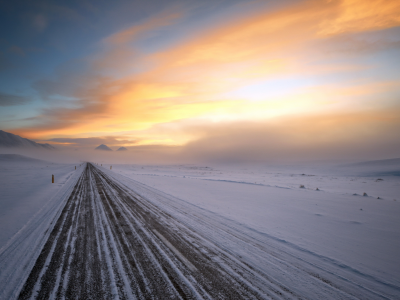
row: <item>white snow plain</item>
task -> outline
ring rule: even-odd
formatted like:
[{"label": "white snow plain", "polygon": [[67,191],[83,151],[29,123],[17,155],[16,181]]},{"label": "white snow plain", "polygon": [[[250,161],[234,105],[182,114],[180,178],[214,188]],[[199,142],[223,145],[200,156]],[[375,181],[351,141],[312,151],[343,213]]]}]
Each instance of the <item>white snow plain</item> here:
[{"label": "white snow plain", "polygon": [[[0,192],[0,299],[12,299],[17,298],[17,293],[22,286],[49,234],[48,230],[54,219],[60,212],[64,202],[69,196],[83,169],[84,164],[59,164],[33,159],[20,155],[0,154],[0,181],[1,185]],[[52,174],[55,179],[52,184]]]},{"label": "white snow plain", "polygon": [[[52,200],[59,201],[55,196],[70,180],[72,175],[76,172],[75,166],[79,167],[79,164],[58,164],[41,160],[31,159],[21,155],[4,155],[3,153],[0,157],[0,181],[1,185],[0,192],[0,249],[2,249],[9,239],[13,236],[34,216],[45,206],[48,206]],[[54,174],[55,182],[51,182],[52,175]]]},{"label": "white snow plain", "polygon": [[[320,260],[388,286],[400,295],[400,205],[400,177],[376,172],[356,167],[330,170],[324,168],[272,167],[236,167],[196,165],[112,165],[103,163],[101,169],[127,186],[134,181],[171,196],[187,209],[193,208],[193,212],[201,210],[217,219],[226,220],[257,234],[267,245],[269,241],[282,243],[297,251],[316,257]],[[79,164],[54,164],[43,161],[23,161],[17,158],[0,161],[0,256],[4,257],[0,272],[0,281],[4,277],[10,285],[20,285],[17,271],[14,278],[7,277],[8,268],[15,268],[15,261],[21,260],[21,273],[29,270],[34,262],[29,260],[29,251],[38,253],[46,238],[46,232],[72,189],[83,169]],[[239,249],[240,255],[253,255],[244,249]],[[51,185],[51,174],[55,175],[56,182]]]},{"label": "white snow plain", "polygon": [[309,168],[306,174],[304,168],[278,167],[271,168],[263,167],[216,167],[194,165],[154,166],[130,165],[113,165],[111,170],[109,164],[103,164],[103,169],[124,176],[171,195],[193,205],[235,222],[264,235],[266,240],[272,237],[300,249],[354,270],[396,286],[400,287],[400,176],[382,176],[370,169],[365,173],[363,168],[339,168],[328,173],[325,168]]}]

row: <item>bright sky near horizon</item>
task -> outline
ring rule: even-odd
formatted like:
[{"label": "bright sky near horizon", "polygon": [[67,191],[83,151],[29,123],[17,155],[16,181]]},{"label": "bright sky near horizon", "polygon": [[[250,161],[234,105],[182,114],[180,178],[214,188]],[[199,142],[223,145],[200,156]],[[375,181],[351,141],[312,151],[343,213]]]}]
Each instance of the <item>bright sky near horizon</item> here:
[{"label": "bright sky near horizon", "polygon": [[177,146],[213,157],[249,157],[261,160],[276,157],[320,158],[343,157],[388,158],[400,155],[400,0],[241,1],[237,0],[135,1],[18,1],[0,1],[0,129],[39,141],[74,147],[94,145],[101,141],[110,146]]}]

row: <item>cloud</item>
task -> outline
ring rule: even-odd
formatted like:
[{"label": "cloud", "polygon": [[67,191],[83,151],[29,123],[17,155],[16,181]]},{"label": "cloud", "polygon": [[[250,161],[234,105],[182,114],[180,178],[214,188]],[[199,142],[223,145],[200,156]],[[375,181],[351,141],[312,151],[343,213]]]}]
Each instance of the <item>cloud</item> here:
[{"label": "cloud", "polygon": [[[272,11],[261,10],[244,15],[235,15],[191,36],[181,37],[175,44],[158,51],[144,53],[136,44],[142,37],[169,27],[179,21],[182,14],[168,11],[105,38],[97,55],[82,59],[90,69],[55,74],[54,78],[39,81],[33,86],[53,103],[41,113],[33,127],[19,129],[32,136],[49,138],[59,135],[73,136],[83,133],[87,136],[96,135],[110,135],[115,132],[136,131],[145,131],[157,125],[190,119],[203,118],[204,122],[238,119],[259,120],[296,113],[303,114],[314,111],[323,112],[329,110],[343,98],[351,105],[359,95],[367,95],[371,90],[370,82],[366,81],[343,94],[344,88],[315,83],[314,87],[302,86],[294,88],[288,83],[281,87],[284,95],[277,97],[267,93],[274,88],[268,79],[315,76],[322,74],[345,74],[362,70],[367,66],[354,62],[350,67],[348,62],[339,62],[334,58],[328,61],[322,48],[334,39],[346,35],[397,26],[395,21],[386,22],[389,15],[388,7],[397,8],[386,1],[382,1],[382,13],[372,16],[366,12],[366,5],[361,7],[362,19],[369,22],[359,22],[358,15],[349,13],[349,9],[354,11],[353,0],[340,1],[302,1]],[[242,87],[248,87],[261,82],[268,88],[261,89],[261,97],[256,101],[249,96],[235,96],[231,92]],[[182,133],[186,138],[176,137],[167,132],[162,136],[148,136],[147,140],[164,140],[171,144],[175,141],[188,141],[199,137]],[[261,135],[256,126],[249,126],[245,135],[250,137],[252,132]],[[214,130],[209,130],[203,140],[213,143],[212,139]],[[73,100],[55,100],[60,95]],[[227,141],[227,145],[238,149],[238,145]],[[224,140],[222,133],[214,143],[219,146],[218,139]],[[327,131],[335,131],[333,124]],[[197,143],[200,148],[206,144]],[[300,136],[302,131],[295,131]]]},{"label": "cloud", "polygon": [[15,67],[16,66],[12,63],[11,63],[9,58],[0,51],[0,71],[3,71],[11,69]]},{"label": "cloud", "polygon": [[146,19],[143,21],[115,33],[103,39],[101,44],[102,50],[96,55],[90,58],[90,62],[93,72],[100,74],[112,73],[115,77],[122,73],[125,77],[128,72],[136,71],[144,68],[146,63],[141,60],[146,61],[146,54],[137,47],[135,47],[138,42],[149,36],[153,36],[157,33],[167,30],[170,26],[179,22],[183,16],[182,10],[176,7],[170,7],[170,8]]},{"label": "cloud", "polygon": [[50,139],[54,142],[65,143],[73,143],[69,148],[83,148],[92,149],[99,144],[104,143],[112,147],[126,146],[129,150],[124,157],[107,157],[107,160],[118,159],[125,163],[129,161],[137,163],[175,163],[179,162],[220,163],[299,162],[320,160],[379,159],[399,157],[400,139],[397,133],[400,129],[400,108],[393,107],[386,110],[340,113],[312,114],[300,116],[296,115],[272,119],[268,121],[241,121],[210,123],[191,120],[181,121],[159,125],[152,129],[154,136],[164,130],[174,134],[184,134],[196,138],[185,145],[177,146],[169,146],[157,144],[140,145],[140,138],[137,144],[123,144],[132,141],[127,135],[116,137],[105,137],[74,139],[66,138]]},{"label": "cloud", "polygon": [[236,122],[221,124],[213,124],[188,127],[199,138],[183,147],[182,156],[192,160],[220,162],[246,162],[269,161],[298,161],[336,159],[353,159],[390,158],[399,156],[400,139],[397,133],[400,129],[400,108],[390,111],[332,114],[287,117],[263,122]]},{"label": "cloud", "polygon": [[335,35],[350,32],[357,32],[379,30],[400,26],[400,2],[395,0],[371,0],[367,1],[359,0],[345,0],[343,1],[330,1],[337,3],[337,16],[323,21],[320,24],[320,29],[318,33],[321,35]]},{"label": "cloud", "polygon": [[182,17],[182,13],[175,11],[166,11],[154,16],[143,22],[137,25],[134,25],[130,27],[120,31],[112,35],[105,39],[105,41],[108,45],[117,46],[125,45],[137,39],[142,35],[161,28],[164,28],[175,23],[179,19]]},{"label": "cloud", "polygon": [[22,57],[24,57],[26,55],[23,49],[19,47],[14,45],[15,46],[11,46],[9,49],[9,52],[13,53]]},{"label": "cloud", "polygon": [[14,106],[23,105],[31,101],[29,99],[25,97],[9,94],[0,92],[0,106]]},{"label": "cloud", "polygon": [[55,99],[60,96],[67,97],[74,97],[74,95],[78,95],[79,91],[85,90],[89,90],[94,87],[98,83],[96,77],[92,77],[88,78],[87,74],[80,74],[81,70],[81,66],[85,63],[78,60],[73,60],[75,61],[70,61],[66,64],[61,66],[56,70],[51,78],[43,78],[33,82],[32,87],[39,93],[43,100],[51,102],[59,102]]},{"label": "cloud", "polygon": [[103,137],[99,137],[77,138],[55,138],[44,141],[62,145],[75,147],[79,146],[80,147],[95,147],[101,144],[106,144],[109,146],[118,146],[122,145],[126,146],[130,145],[134,145],[139,141],[132,139],[127,139],[123,136],[107,136]]},{"label": "cloud", "polygon": [[39,32],[41,32],[45,30],[48,24],[47,18],[43,15],[42,14],[38,14],[33,17],[32,22],[33,27]]},{"label": "cloud", "polygon": [[339,57],[340,56],[348,58],[353,57],[358,57],[381,52],[381,51],[392,50],[396,50],[400,49],[400,27],[382,32],[382,31],[363,33],[349,33],[351,34],[333,36],[328,39],[323,41],[323,43],[316,43],[315,46],[319,51],[331,56]]}]

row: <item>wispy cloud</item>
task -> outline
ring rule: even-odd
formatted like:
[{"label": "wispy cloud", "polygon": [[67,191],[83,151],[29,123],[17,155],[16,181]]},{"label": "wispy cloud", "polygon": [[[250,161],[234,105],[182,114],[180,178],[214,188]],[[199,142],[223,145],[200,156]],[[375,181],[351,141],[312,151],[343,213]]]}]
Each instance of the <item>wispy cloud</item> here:
[{"label": "wispy cloud", "polygon": [[35,29],[39,32],[41,32],[46,29],[46,28],[48,24],[47,18],[44,15],[40,14],[36,14],[32,19],[32,24]]},{"label": "wispy cloud", "polygon": [[367,1],[359,0],[351,0],[337,1],[333,0],[328,2],[336,3],[336,16],[322,21],[320,25],[320,29],[318,33],[321,35],[334,35],[349,32],[357,32],[379,30],[400,26],[400,17],[399,13],[400,9],[400,5],[399,1],[393,0],[371,0]]},{"label": "wispy cloud", "polygon": [[[327,145],[329,141],[322,141],[322,131],[314,132],[315,124],[324,129],[332,139],[342,146],[346,141],[353,145],[350,136],[368,139],[372,136],[362,135],[358,129],[346,135],[347,141],[336,135],[336,128],[344,129],[353,120],[367,131],[378,125],[368,121],[359,115],[362,102],[371,105],[371,97],[381,100],[382,110],[372,114],[381,119],[388,111],[387,93],[399,95],[398,84],[391,78],[372,83],[362,72],[375,66],[371,63],[360,60],[348,60],[348,53],[380,51],[397,46],[398,40],[382,37],[377,46],[367,39],[357,39],[357,34],[368,34],[400,25],[398,18],[400,7],[396,1],[302,1],[273,10],[259,10],[243,15],[236,15],[218,23],[214,27],[196,31],[196,35],[183,37],[162,50],[144,51],[136,45],[143,37],[178,24],[185,12],[168,11],[111,35],[104,39],[97,54],[80,60],[90,66],[85,71],[64,73],[53,78],[37,82],[35,88],[50,99],[56,95],[71,98],[67,106],[58,101],[57,105],[46,108],[34,126],[18,129],[30,135],[43,138],[64,135],[107,136],[129,131],[140,140],[171,145],[190,143],[187,149],[207,149],[213,153],[238,149],[251,137],[253,148],[268,149],[258,143],[263,135],[272,136],[274,142],[285,140],[296,141],[296,149],[311,149],[312,145]],[[329,118],[313,118],[314,124],[302,120],[291,137],[289,127],[268,125],[268,131],[262,130],[269,119],[278,117],[296,124],[297,116],[331,112]],[[185,130],[186,120],[201,120],[206,131]],[[291,143],[282,142],[275,153],[282,153],[284,147],[293,147]],[[165,129],[172,123],[183,127],[178,130]],[[346,114],[340,117],[340,110],[355,113],[351,118]],[[280,87],[274,85],[278,79],[285,83]],[[323,82],[321,77],[330,75],[329,82]],[[259,122],[255,125],[246,125],[249,120]],[[236,92],[245,87],[246,94]],[[247,149],[237,150],[237,156]],[[363,52],[360,48],[369,48]],[[274,91],[279,89],[278,96]],[[236,136],[239,131],[242,137]]]},{"label": "wispy cloud", "polygon": [[106,144],[109,146],[131,146],[137,144],[138,140],[131,139],[127,139],[123,136],[105,136],[103,137],[99,137],[77,138],[55,138],[47,140],[45,142],[75,147],[79,146],[82,147],[96,147],[101,144]]},{"label": "wispy cloud", "polygon": [[26,97],[9,94],[0,92],[0,106],[14,106],[23,105],[30,102],[30,99]]},{"label": "wispy cloud", "polygon": [[400,129],[400,108],[391,111],[355,112],[351,113],[293,116],[261,122],[242,121],[219,124],[202,124],[187,126],[185,130],[190,131],[200,138],[183,147],[182,156],[192,160],[228,162],[258,161],[287,161],[340,159],[344,157],[351,159],[378,159],[388,157],[397,157],[400,143],[397,133]]},{"label": "wispy cloud", "polygon": [[158,29],[166,27],[173,24],[182,17],[182,12],[169,10],[156,15],[141,23],[130,27],[116,33],[106,38],[105,41],[108,45],[115,46],[124,46],[129,43],[130,43],[139,38],[143,35]]},{"label": "wispy cloud", "polygon": [[9,52],[10,52],[19,56],[24,57],[26,55],[24,50],[20,47],[14,45],[9,48]]}]

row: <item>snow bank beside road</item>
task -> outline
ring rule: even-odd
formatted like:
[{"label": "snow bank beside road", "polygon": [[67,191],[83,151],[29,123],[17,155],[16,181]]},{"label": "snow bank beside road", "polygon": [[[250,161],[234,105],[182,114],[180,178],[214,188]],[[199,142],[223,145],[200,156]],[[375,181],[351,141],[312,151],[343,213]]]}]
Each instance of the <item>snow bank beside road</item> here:
[{"label": "snow bank beside road", "polygon": [[[16,159],[6,162],[2,161],[0,165],[0,182],[2,183],[0,197],[0,280],[0,299],[16,299],[19,291],[26,279],[45,241],[53,222],[65,200],[70,194],[79,176],[84,168],[84,164],[75,170],[75,165],[53,164],[41,161],[28,161],[21,162]],[[51,174],[55,174],[55,183],[51,183]]]},{"label": "snow bank beside road", "polygon": [[[4,246],[11,237],[16,233],[44,206],[50,201],[53,197],[70,179],[75,172],[75,165],[69,164],[56,164],[49,162],[31,159],[21,156],[7,157],[3,155],[0,164],[0,181],[1,185],[0,194],[0,249]],[[55,174],[55,184],[51,183],[51,174]]]}]

